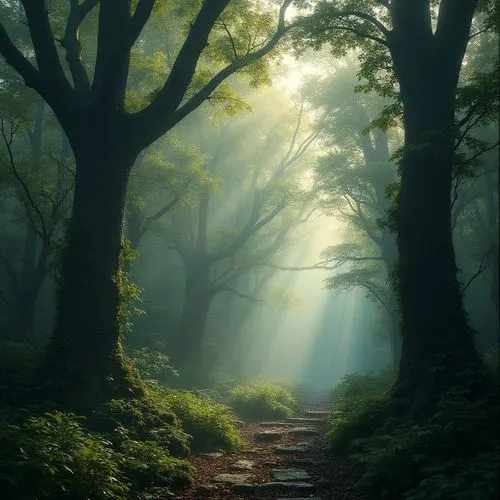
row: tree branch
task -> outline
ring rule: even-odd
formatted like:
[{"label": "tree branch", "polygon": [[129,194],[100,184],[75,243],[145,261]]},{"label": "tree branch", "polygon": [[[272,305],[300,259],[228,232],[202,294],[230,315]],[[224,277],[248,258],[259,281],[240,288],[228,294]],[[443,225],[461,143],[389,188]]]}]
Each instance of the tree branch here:
[{"label": "tree branch", "polygon": [[62,90],[67,91],[70,87],[69,83],[65,76],[55,43],[54,38],[49,19],[49,14],[45,0],[20,0],[24,8],[39,71],[43,76],[52,86]]},{"label": "tree branch", "polygon": [[238,297],[249,300],[254,304],[261,303],[262,301],[253,296],[239,291],[231,287],[227,286],[223,285],[225,286],[221,286],[215,287],[215,293],[226,292],[230,293]]},{"label": "tree branch", "polygon": [[98,4],[99,0],[86,0],[81,4],[76,0],[69,0],[70,6],[70,10],[67,21],[65,33],[62,40],[62,45],[66,51],[66,58],[73,80],[74,86],[79,94],[87,93],[90,89],[90,81],[81,57],[81,45],[79,37],[79,29],[81,24],[85,18]]},{"label": "tree branch", "polygon": [[45,87],[45,83],[39,71],[25,58],[21,52],[15,45],[10,38],[2,23],[0,21],[0,52],[6,61],[21,77],[27,86],[38,91]]},{"label": "tree branch", "polygon": [[203,5],[176,59],[171,72],[156,99],[150,106],[132,115],[131,126],[135,131],[141,131],[137,135],[141,147],[156,139],[173,127],[210,97],[220,84],[231,75],[269,53],[277,44],[280,39],[290,28],[285,26],[285,13],[292,0],[284,0],[279,12],[279,17],[277,29],[266,45],[257,51],[238,58],[233,61],[211,78],[209,82],[186,102],[180,105],[185,95],[196,69],[197,63],[202,51],[206,45],[209,33],[218,17],[230,0],[206,0]]}]

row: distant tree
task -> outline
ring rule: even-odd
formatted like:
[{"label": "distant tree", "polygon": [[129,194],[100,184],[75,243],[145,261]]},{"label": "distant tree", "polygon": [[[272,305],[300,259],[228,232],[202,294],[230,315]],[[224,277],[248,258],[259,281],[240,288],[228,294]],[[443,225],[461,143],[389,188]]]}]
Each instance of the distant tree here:
[{"label": "distant tree", "polygon": [[[219,134],[210,134],[209,142],[213,143],[213,152],[208,159],[207,170],[214,176],[218,175],[225,180],[226,187],[223,193],[237,192],[239,199],[236,213],[230,227],[218,230],[211,225],[211,209],[218,201],[212,189],[206,189],[195,211],[173,215],[173,246],[181,257],[185,276],[185,287],[183,309],[172,355],[173,359],[180,366],[203,367],[203,344],[209,311],[213,300],[219,293],[229,293],[254,302],[260,297],[238,288],[238,278],[272,258],[285,243],[285,236],[304,216],[304,209],[294,207],[301,196],[300,192],[292,193],[293,175],[292,170],[304,156],[317,137],[319,132],[315,130],[305,134],[300,130],[303,123],[303,109],[301,108],[287,150],[271,165],[271,152],[276,152],[283,143],[279,141],[274,130],[269,131],[263,141],[271,151],[262,150],[258,151],[258,160],[250,163],[251,168],[235,155],[239,149],[238,132],[230,134],[227,126],[221,126]],[[263,135],[262,127],[253,130],[254,151],[258,150],[257,137]],[[223,197],[219,202],[219,212],[226,212],[230,199]],[[219,171],[224,163],[230,167],[229,175]],[[310,206],[309,199],[302,207]]]},{"label": "distant tree", "polygon": [[[27,85],[37,91],[52,109],[68,138],[76,161],[76,174],[72,216],[69,226],[58,301],[58,312],[55,331],[38,381],[58,381],[51,396],[67,407],[90,407],[112,396],[128,396],[142,392],[128,374],[120,346],[121,290],[122,231],[126,189],[130,171],[140,152],[172,128],[207,99],[225,99],[215,91],[230,75],[245,68],[266,73],[266,63],[258,61],[272,50],[288,29],[285,23],[285,12],[293,0],[284,0],[280,6],[278,23],[273,26],[272,14],[252,4],[227,0],[208,0],[197,6],[182,2],[165,5],[154,0],[125,1],[93,0],[48,3],[44,0],[23,0],[19,2],[3,2],[1,6],[0,51],[8,64],[17,71]],[[147,97],[138,103],[127,101],[127,84],[131,58],[138,47],[143,47],[141,36],[147,36],[147,25],[156,7],[159,13],[176,16],[182,34],[176,57],[169,51],[172,62],[170,70],[157,87],[149,88]],[[212,58],[211,68],[196,72],[203,52]],[[18,17],[28,27],[29,37],[18,37]],[[98,25],[83,22],[93,17]],[[90,62],[95,49],[95,65]],[[66,62],[61,61],[61,52],[65,54]]]}]

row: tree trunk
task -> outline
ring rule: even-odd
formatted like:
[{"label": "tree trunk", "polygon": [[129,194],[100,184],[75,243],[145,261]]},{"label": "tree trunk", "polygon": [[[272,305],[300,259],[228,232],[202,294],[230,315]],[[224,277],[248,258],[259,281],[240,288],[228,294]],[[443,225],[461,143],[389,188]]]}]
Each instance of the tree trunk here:
[{"label": "tree trunk", "polygon": [[[466,318],[459,289],[452,238],[451,215],[452,160],[454,139],[452,126],[454,117],[453,91],[436,85],[425,87],[421,78],[419,87],[414,86],[411,92],[403,92],[405,137],[405,154],[402,167],[398,217],[399,278],[403,327],[403,347],[399,377],[399,391],[411,412],[424,411],[443,393],[456,386],[466,387],[474,382],[473,374],[478,372],[480,361],[474,343],[473,333]],[[429,82],[434,76],[428,75]]]},{"label": "tree trunk", "polygon": [[56,327],[42,370],[43,378],[52,384],[52,396],[67,408],[87,409],[113,397],[127,397],[141,392],[140,384],[126,367],[121,346],[121,337],[125,315],[121,287],[122,280],[121,259],[123,244],[122,230],[126,189],[130,169],[135,159],[135,155],[124,151],[120,147],[106,144],[104,139],[98,140],[75,155],[77,164],[72,216],[68,229],[66,247],[63,258]]},{"label": "tree trunk", "polygon": [[208,272],[204,271],[199,273],[192,272],[188,274],[186,281],[185,295],[179,331],[173,347],[172,359],[175,365],[181,368],[191,371],[199,371],[204,369],[203,342],[207,325],[208,315],[214,294],[213,288],[208,276]]}]

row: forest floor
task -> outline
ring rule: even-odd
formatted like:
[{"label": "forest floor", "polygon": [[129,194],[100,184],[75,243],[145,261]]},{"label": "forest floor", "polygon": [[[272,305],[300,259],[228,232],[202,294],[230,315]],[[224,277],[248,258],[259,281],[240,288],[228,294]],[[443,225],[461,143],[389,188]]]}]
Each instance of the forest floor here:
[{"label": "forest floor", "polygon": [[317,407],[318,402],[311,401],[303,407],[300,417],[290,418],[281,421],[242,423],[241,434],[248,444],[247,448],[239,452],[229,453],[207,453],[193,457],[190,461],[196,470],[194,484],[175,499],[196,499],[200,498],[221,499],[238,499],[285,500],[289,499],[330,500],[363,500],[355,491],[355,480],[351,469],[345,462],[328,454],[326,450],[326,433],[328,429],[328,409]]}]

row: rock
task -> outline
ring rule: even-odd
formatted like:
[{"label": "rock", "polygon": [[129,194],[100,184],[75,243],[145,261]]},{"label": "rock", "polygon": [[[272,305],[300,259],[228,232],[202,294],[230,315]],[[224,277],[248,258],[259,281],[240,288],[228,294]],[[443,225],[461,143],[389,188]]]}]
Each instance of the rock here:
[{"label": "rock", "polygon": [[314,424],[315,423],[321,423],[325,421],[325,418],[301,417],[289,417],[287,420],[291,423],[301,423],[305,424],[310,423]]},{"label": "rock", "polygon": [[246,495],[250,495],[254,493],[258,487],[258,485],[247,484],[243,483],[244,484],[233,484],[233,485],[230,490],[232,494],[245,496]]},{"label": "rock", "polygon": [[281,469],[274,469],[271,471],[273,480],[279,482],[299,481],[303,481],[311,478],[309,475],[304,469],[292,468],[283,468]]},{"label": "rock", "polygon": [[260,432],[254,435],[254,439],[257,441],[262,442],[271,442],[279,440],[282,436],[282,432],[278,431],[275,431],[270,430],[266,431]]},{"label": "rock", "polygon": [[219,458],[223,456],[223,453],[219,452],[211,452],[209,453],[201,453],[200,456],[201,456],[214,459]]},{"label": "rock", "polygon": [[254,462],[247,460],[239,460],[230,466],[231,469],[236,470],[250,470],[254,467]]},{"label": "rock", "polygon": [[279,482],[275,481],[260,485],[259,489],[262,489],[268,491],[279,490],[286,491],[290,493],[307,493],[315,491],[315,487],[313,484],[305,482]]},{"label": "rock", "polygon": [[322,500],[322,498],[318,497],[293,497],[295,498],[287,497],[281,497],[275,500]]},{"label": "rock", "polygon": [[236,426],[236,427],[240,428],[244,426],[245,424],[246,423],[242,420],[235,420],[234,422]]},{"label": "rock", "polygon": [[331,485],[331,481],[323,477],[321,478],[320,478],[316,481],[315,482],[318,487],[325,488],[330,486]]},{"label": "rock", "polygon": [[274,467],[278,465],[278,462],[274,461],[265,461],[261,464],[267,467]]},{"label": "rock", "polygon": [[319,466],[326,465],[328,462],[324,460],[317,460],[310,458],[296,458],[298,459],[293,459],[292,462],[294,465],[311,466]]},{"label": "rock", "polygon": [[268,421],[264,422],[260,422],[258,425],[260,426],[277,427],[288,427],[293,426],[293,423],[287,422],[277,422]]},{"label": "rock", "polygon": [[203,484],[205,485],[200,485],[196,490],[196,494],[199,496],[209,496],[216,492],[218,490],[216,486],[211,484]]},{"label": "rock", "polygon": [[260,453],[261,450],[256,448],[252,448],[254,449],[248,449],[243,451],[242,453],[247,454],[253,454]]},{"label": "rock", "polygon": [[216,482],[220,482],[224,483],[233,484],[245,483],[251,476],[251,474],[234,474],[225,473],[215,476],[213,480]]},{"label": "rock", "polygon": [[319,435],[320,434],[318,430],[310,427],[296,427],[289,430],[288,433],[294,435],[302,436],[306,436]]},{"label": "rock", "polygon": [[317,418],[322,417],[326,417],[330,414],[330,410],[328,409],[309,409],[311,410],[306,410],[304,411],[304,415],[310,417],[315,417]]},{"label": "rock", "polygon": [[301,444],[291,445],[279,445],[275,447],[275,452],[278,453],[286,454],[291,453],[289,454],[298,453],[305,453],[309,451],[310,451],[311,447],[312,446],[307,443],[299,443]]}]

